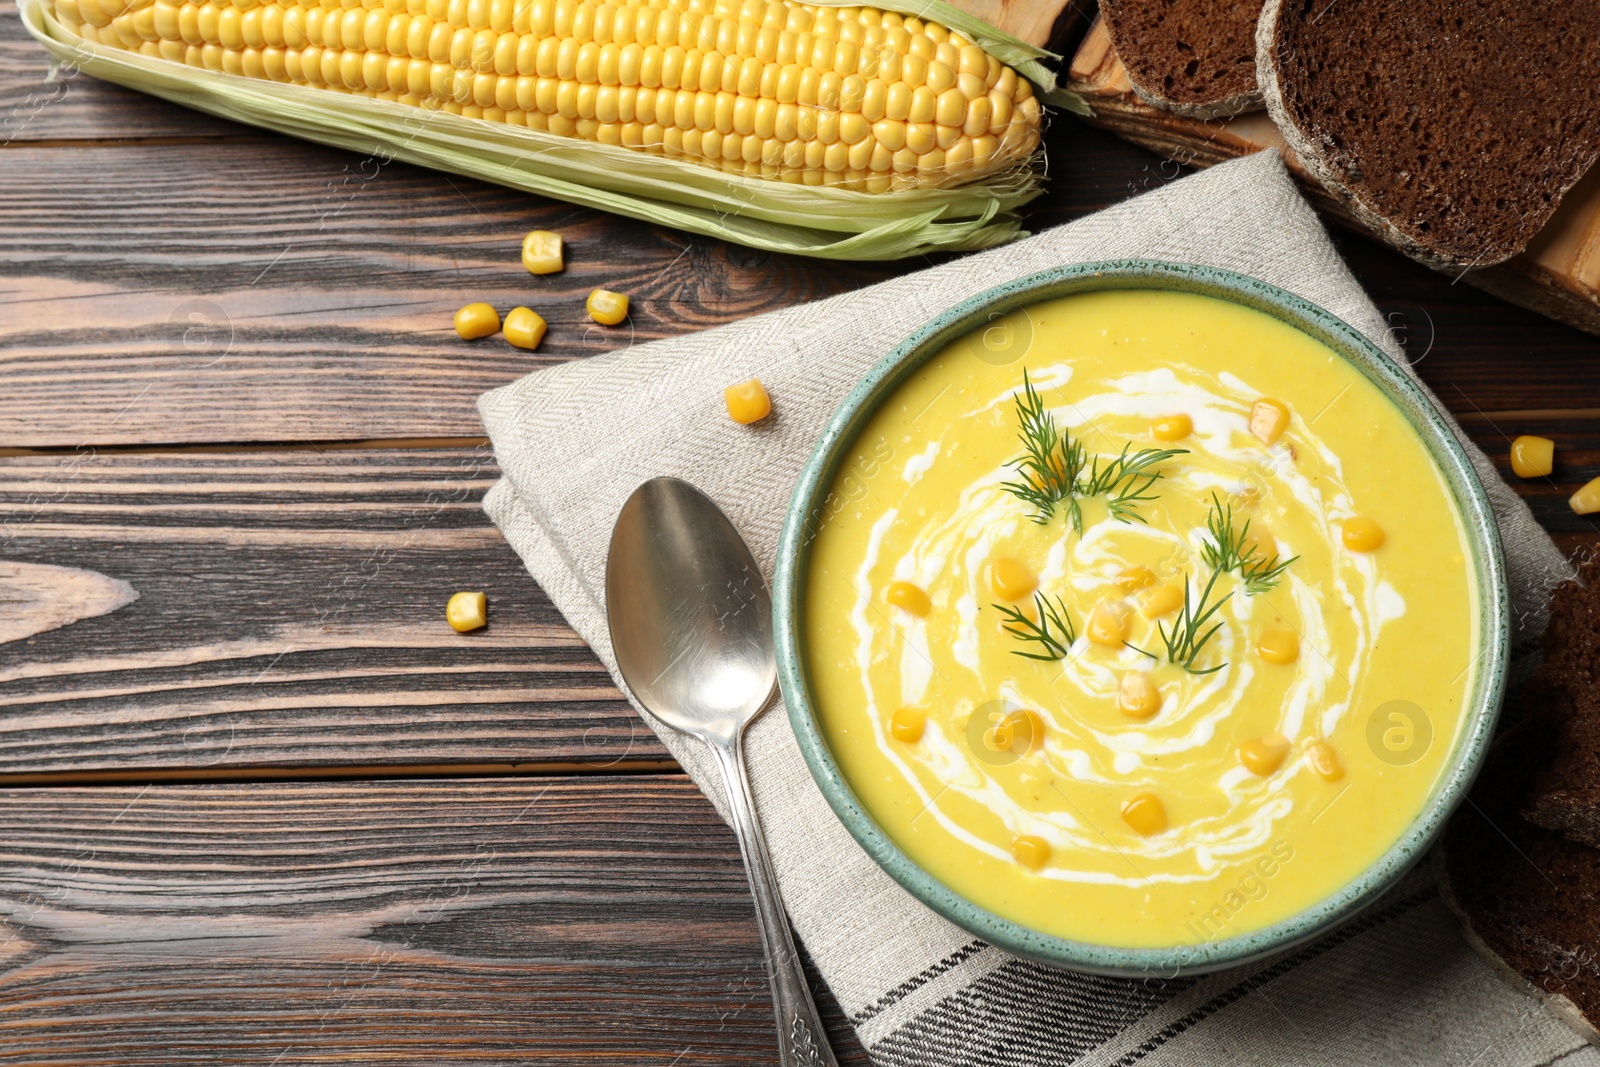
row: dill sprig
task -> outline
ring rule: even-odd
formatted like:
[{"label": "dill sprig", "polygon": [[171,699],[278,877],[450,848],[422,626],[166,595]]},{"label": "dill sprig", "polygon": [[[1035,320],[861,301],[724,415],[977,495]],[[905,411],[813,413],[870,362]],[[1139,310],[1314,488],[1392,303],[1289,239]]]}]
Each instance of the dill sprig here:
[{"label": "dill sprig", "polygon": [[1077,491],[1084,496],[1106,496],[1109,514],[1120,521],[1147,521],[1134,510],[1138,503],[1156,499],[1156,494],[1147,491],[1164,475],[1152,467],[1186,453],[1185,449],[1144,449],[1130,455],[1131,443],[1124,445],[1122,452],[1102,468],[1098,456],[1093,460],[1088,476]]},{"label": "dill sprig", "polygon": [[1035,592],[1034,603],[1038,616],[1037,622],[1015,607],[993,604],[1007,619],[1003,627],[1006,632],[1021,641],[1038,645],[1045,649],[1044,654],[1014,649],[1013,654],[1026,658],[1043,661],[1056,661],[1066,657],[1077,636],[1075,627],[1061,598],[1057,597],[1054,604],[1043,593]]},{"label": "dill sprig", "polygon": [[1035,507],[1035,523],[1046,524],[1053,516],[1057,505],[1066,501],[1077,528],[1081,529],[1081,512],[1074,497],[1075,487],[1085,462],[1083,446],[1060,429],[1048,412],[1024,369],[1024,392],[1015,398],[1023,455],[1009,462],[1021,477],[1018,481],[1004,483],[1004,489]]},{"label": "dill sprig", "polygon": [[[1213,622],[1208,629],[1207,624],[1233,594],[1228,592],[1212,604],[1211,599],[1220,570],[1213,570],[1207,583],[1197,602],[1191,599],[1189,578],[1185,575],[1183,608],[1170,627],[1163,623],[1158,623],[1158,632],[1165,647],[1166,660],[1192,674],[1204,676],[1221,670],[1228,665],[1224,662],[1210,668],[1198,669],[1194,665],[1207,643],[1225,624],[1221,621]],[[1130,644],[1137,651],[1153,659],[1159,658],[1154,653]]]},{"label": "dill sprig", "polygon": [[1055,423],[1024,370],[1024,392],[1015,398],[1023,454],[1009,463],[1021,477],[1001,487],[1034,507],[1034,522],[1045,525],[1053,518],[1057,505],[1064,505],[1074,530],[1083,533],[1082,497],[1105,496],[1111,516],[1121,522],[1146,521],[1137,511],[1137,505],[1157,498],[1150,490],[1163,474],[1154,467],[1188,451],[1183,449],[1144,449],[1131,453],[1131,443],[1124,446],[1121,453],[1102,465],[1102,457],[1095,456],[1091,464],[1083,444]]},{"label": "dill sprig", "polygon": [[1248,519],[1239,527],[1234,526],[1232,504],[1224,506],[1214,492],[1207,520],[1207,528],[1212,541],[1202,545],[1202,557],[1214,571],[1236,571],[1244,583],[1246,594],[1252,596],[1267,592],[1278,584],[1289,567],[1299,556],[1281,560],[1275,551],[1270,558],[1262,555],[1257,544],[1248,540],[1250,523]]}]

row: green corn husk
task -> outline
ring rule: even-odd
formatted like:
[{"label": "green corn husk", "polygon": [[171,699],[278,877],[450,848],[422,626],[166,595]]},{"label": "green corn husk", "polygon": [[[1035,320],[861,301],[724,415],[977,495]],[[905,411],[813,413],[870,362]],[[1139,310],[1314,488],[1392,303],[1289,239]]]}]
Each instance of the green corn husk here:
[{"label": "green corn husk", "polygon": [[[381,165],[396,159],[766,250],[833,259],[892,260],[935,251],[963,251],[990,247],[1024,235],[1017,209],[1043,192],[1038,166],[1021,167],[960,186],[871,193],[748,177],[648,152],[585,141],[518,126],[318,88],[251,79],[192,67],[84,41],[55,18],[48,0],[18,0],[23,24],[57,60],[91,75],[230,120],[361,153]],[[1051,55],[1004,34],[938,0],[910,3],[894,0],[879,7],[939,22],[971,38],[1035,83],[1042,98],[1069,106],[1077,99],[1055,89],[1053,76],[1039,61]],[[819,0],[842,7],[848,0]]]}]

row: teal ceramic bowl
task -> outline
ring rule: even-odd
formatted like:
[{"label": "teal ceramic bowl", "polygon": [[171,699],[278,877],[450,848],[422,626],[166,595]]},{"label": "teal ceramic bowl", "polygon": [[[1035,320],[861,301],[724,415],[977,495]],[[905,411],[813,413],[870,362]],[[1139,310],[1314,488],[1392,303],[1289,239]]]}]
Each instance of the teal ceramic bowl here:
[{"label": "teal ceramic bowl", "polygon": [[[1257,279],[1208,267],[1118,260],[1053,269],[994,288],[951,309],[911,335],[864,377],[828,424],[795,489],[780,543],[774,588],[774,612],[780,684],[795,735],[818,786],[848,831],[883,869],[921,902],[976,936],[1005,950],[1048,964],[1108,975],[1139,976],[1202,973],[1275,953],[1317,936],[1372,902],[1422,857],[1476,776],[1492,733],[1503,693],[1509,649],[1510,617],[1505,568],[1497,529],[1484,491],[1447,420],[1416,384],[1355,329],[1319,307]],[[1131,949],[1069,940],[1035,931],[993,913],[954,892],[915,863],[878,826],[841,773],[818,722],[804,656],[804,589],[810,543],[823,518],[829,487],[859,432],[876,410],[911,373],[953,341],[1002,314],[1055,297],[1111,289],[1159,289],[1211,296],[1263,312],[1308,334],[1351,363],[1380,388],[1405,415],[1445,476],[1468,532],[1480,596],[1480,672],[1466,709],[1466,722],[1434,793],[1402,837],[1361,875],[1323,901],[1273,926],[1221,940],[1156,949]]]}]

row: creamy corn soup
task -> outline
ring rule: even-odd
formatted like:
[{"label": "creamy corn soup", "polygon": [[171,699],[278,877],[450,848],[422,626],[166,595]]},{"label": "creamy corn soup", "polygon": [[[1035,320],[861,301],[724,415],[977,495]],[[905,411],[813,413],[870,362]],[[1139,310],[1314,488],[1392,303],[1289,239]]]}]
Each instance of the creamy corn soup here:
[{"label": "creamy corn soup", "polygon": [[1167,291],[1110,291],[1041,302],[948,347],[904,383],[868,424],[840,469],[816,534],[805,587],[805,661],[822,729],[843,774],[881,828],[926,871],[983,908],[1046,934],[1127,948],[1200,945],[1268,926],[1315,904],[1357,876],[1406,830],[1442,775],[1474,683],[1477,597],[1464,528],[1442,475],[1401,413],[1359,372],[1317,341],[1267,316],[1221,300]]}]

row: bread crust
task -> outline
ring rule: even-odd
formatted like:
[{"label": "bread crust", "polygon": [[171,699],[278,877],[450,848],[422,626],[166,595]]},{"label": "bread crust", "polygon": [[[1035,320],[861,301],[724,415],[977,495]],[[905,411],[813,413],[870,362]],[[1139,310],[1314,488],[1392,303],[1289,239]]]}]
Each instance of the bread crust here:
[{"label": "bread crust", "polygon": [[1263,105],[1262,94],[1258,91],[1238,95],[1200,104],[1187,104],[1159,96],[1140,82],[1131,70],[1124,66],[1130,86],[1141,101],[1151,106],[1183,117],[1204,120],[1230,117],[1252,110],[1259,110]]}]

